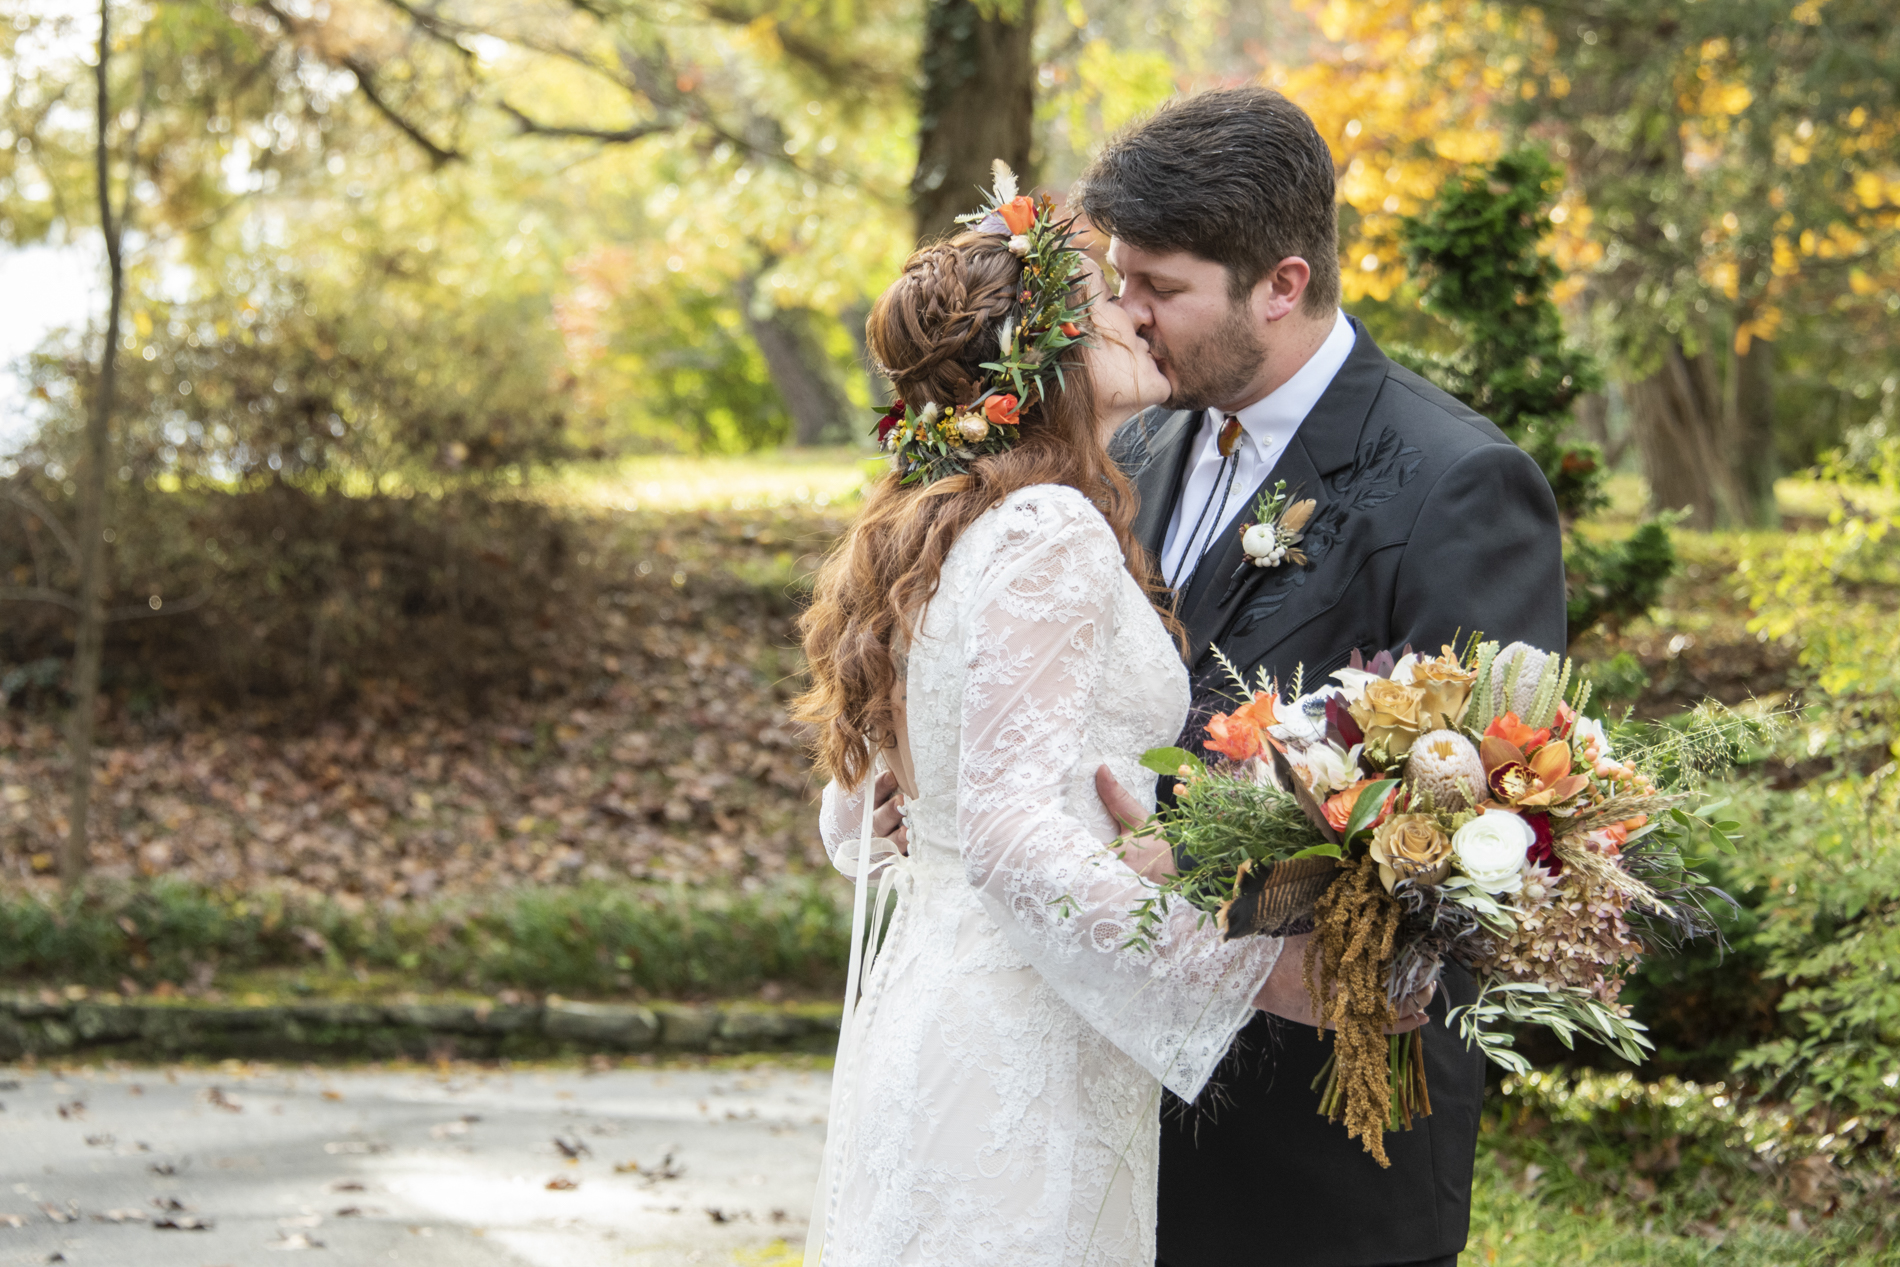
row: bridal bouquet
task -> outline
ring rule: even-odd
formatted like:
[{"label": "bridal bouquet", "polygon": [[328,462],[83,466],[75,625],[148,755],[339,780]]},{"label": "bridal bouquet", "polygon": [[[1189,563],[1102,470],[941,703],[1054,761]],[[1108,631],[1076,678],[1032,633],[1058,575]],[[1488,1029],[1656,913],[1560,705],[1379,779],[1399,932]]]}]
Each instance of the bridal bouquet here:
[{"label": "bridal bouquet", "polygon": [[[1481,984],[1478,1000],[1447,1018],[1494,1062],[1519,1072],[1529,1068],[1504,1025],[1543,1025],[1568,1047],[1583,1034],[1638,1062],[1649,1043],[1618,997],[1625,976],[1647,945],[1715,932],[1705,901],[1723,896],[1683,861],[1698,836],[1731,851],[1738,826],[1691,811],[1694,772],[1731,756],[1751,723],[1711,705],[1648,746],[1619,757],[1603,724],[1583,715],[1591,690],[1566,659],[1519,644],[1474,641],[1463,654],[1359,656],[1318,690],[1285,696],[1264,676],[1251,686],[1228,666],[1247,702],[1207,722],[1208,761],[1176,747],[1152,750],[1143,763],[1176,779],[1174,806],[1161,810],[1150,825],[1188,858],[1161,890],[1180,894],[1218,920],[1227,937],[1314,932],[1304,961],[1305,986],[1335,1034],[1332,1057],[1316,1083],[1322,1113],[1338,1121],[1385,1167],[1382,1133],[1431,1110],[1417,1033],[1387,1036],[1400,1004],[1437,980],[1447,960],[1469,967]],[[1160,894],[1138,911],[1137,940],[1160,914]]]}]

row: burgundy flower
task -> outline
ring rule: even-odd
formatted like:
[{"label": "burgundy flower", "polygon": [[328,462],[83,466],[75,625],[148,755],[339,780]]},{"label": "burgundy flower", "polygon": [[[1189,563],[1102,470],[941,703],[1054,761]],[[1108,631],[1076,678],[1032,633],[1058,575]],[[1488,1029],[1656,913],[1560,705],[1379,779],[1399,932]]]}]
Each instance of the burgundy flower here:
[{"label": "burgundy flower", "polygon": [[1526,813],[1521,816],[1524,822],[1532,828],[1535,840],[1526,850],[1527,859],[1549,871],[1552,876],[1561,875],[1563,868],[1563,862],[1554,852],[1553,843],[1554,835],[1548,813]]},{"label": "burgundy flower", "polygon": [[1364,741],[1363,730],[1350,714],[1344,700],[1335,694],[1327,699],[1326,708],[1329,736],[1349,751],[1354,746]]},{"label": "burgundy flower", "polygon": [[906,407],[904,400],[895,399],[889,408],[879,420],[876,426],[876,435],[880,444],[884,443],[890,433],[905,417]]}]

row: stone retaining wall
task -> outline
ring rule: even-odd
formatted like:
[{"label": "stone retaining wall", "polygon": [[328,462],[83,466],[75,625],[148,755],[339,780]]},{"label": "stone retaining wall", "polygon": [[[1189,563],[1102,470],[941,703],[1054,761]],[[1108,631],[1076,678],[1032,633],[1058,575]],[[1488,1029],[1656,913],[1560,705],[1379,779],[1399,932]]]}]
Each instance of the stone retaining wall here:
[{"label": "stone retaining wall", "polygon": [[574,1053],[702,1052],[719,1054],[779,1051],[833,1052],[838,1038],[839,1009],[813,1005],[632,1005],[570,1002],[556,998],[533,1004],[442,1002],[379,1003],[308,1001],[256,1005],[62,998],[42,995],[0,995],[0,1061],[92,1053],[130,1058],[399,1059],[530,1057]]}]

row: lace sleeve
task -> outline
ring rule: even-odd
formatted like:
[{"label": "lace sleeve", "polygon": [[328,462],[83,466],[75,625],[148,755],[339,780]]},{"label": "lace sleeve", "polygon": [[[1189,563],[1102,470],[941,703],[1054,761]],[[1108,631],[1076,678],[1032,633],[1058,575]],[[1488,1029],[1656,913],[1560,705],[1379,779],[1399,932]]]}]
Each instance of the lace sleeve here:
[{"label": "lace sleeve", "polygon": [[[832,864],[844,876],[855,879],[857,871],[857,847],[869,792],[883,766],[875,766],[865,784],[854,790],[842,788],[835,780],[828,783],[822,796],[820,816],[821,837]],[[885,859],[899,852],[889,839],[874,836],[870,844],[869,859],[873,867]]]},{"label": "lace sleeve", "polygon": [[841,857],[841,850],[848,844],[855,845],[858,839],[867,798],[867,788],[845,789],[834,780],[827,784],[823,792],[820,813],[820,831],[825,849],[834,866],[850,875],[852,865],[849,859]]},{"label": "lace sleeve", "polygon": [[1279,955],[1279,940],[1257,938],[1224,944],[1212,924],[1179,899],[1170,899],[1158,935],[1148,947],[1128,946],[1136,906],[1156,893],[1064,807],[1063,789],[1101,757],[1083,750],[1111,628],[1124,565],[1115,538],[1100,517],[1079,495],[1004,508],[1012,516],[965,623],[967,674],[962,708],[958,827],[967,877],[1010,941],[1057,993],[1100,1033],[1185,1099],[1195,1098],[1252,1010],[1252,1001]]}]

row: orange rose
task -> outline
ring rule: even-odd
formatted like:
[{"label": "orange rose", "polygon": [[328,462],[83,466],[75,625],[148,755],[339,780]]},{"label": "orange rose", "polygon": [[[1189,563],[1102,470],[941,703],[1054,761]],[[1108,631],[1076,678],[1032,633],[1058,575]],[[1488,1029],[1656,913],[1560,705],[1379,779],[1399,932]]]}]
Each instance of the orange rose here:
[{"label": "orange rose", "polygon": [[1278,700],[1272,693],[1260,691],[1255,693],[1251,701],[1236,709],[1232,716],[1245,720],[1259,729],[1263,730],[1279,724],[1276,711]]},{"label": "orange rose", "polygon": [[1207,723],[1208,737],[1203,746],[1236,762],[1244,761],[1260,754],[1262,750],[1262,738],[1260,730],[1250,722],[1229,714],[1215,714]]},{"label": "orange rose", "polygon": [[1033,201],[1027,196],[1019,196],[997,208],[997,212],[1005,222],[1012,234],[1025,234],[1033,224],[1036,216]]},{"label": "orange rose", "polygon": [[993,424],[1014,426],[1019,424],[1019,399],[1011,393],[989,397],[984,403],[983,407],[986,418]]},{"label": "orange rose", "polygon": [[[1360,796],[1366,788],[1379,781],[1370,777],[1358,781],[1328,798],[1322,806],[1323,814],[1328,824],[1337,831],[1344,832]],[[1381,820],[1389,811],[1396,788],[1393,793],[1389,793],[1385,804],[1375,822]]]}]

